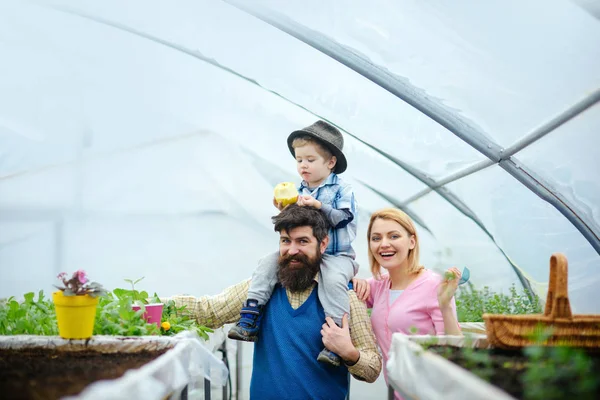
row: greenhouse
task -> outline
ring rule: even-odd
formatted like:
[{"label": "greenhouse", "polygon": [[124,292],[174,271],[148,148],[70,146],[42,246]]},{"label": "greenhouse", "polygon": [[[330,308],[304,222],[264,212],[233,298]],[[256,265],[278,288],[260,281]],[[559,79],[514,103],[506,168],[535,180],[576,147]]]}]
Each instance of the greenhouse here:
[{"label": "greenhouse", "polygon": [[[371,278],[367,231],[372,213],[387,207],[399,208],[414,221],[420,242],[420,265],[440,273],[453,266],[470,271],[469,284],[458,287],[457,302],[470,290],[532,302],[531,312],[545,312],[551,263],[561,269],[561,253],[568,261],[568,302],[574,315],[600,316],[600,3],[592,0],[519,1],[370,1],[182,0],[176,1],[0,0],[0,300],[0,317],[6,304],[26,302],[28,292],[51,300],[59,274],[82,270],[109,291],[123,287],[127,295],[165,298],[176,295],[212,296],[251,277],[260,258],[277,250],[281,235],[273,230],[273,189],[280,182],[302,182],[285,139],[293,132],[322,120],[340,130],[348,168],[339,176],[353,188],[357,206],[355,248],[359,279]],[[226,339],[227,329],[206,330],[196,327],[204,348],[197,349],[192,334],[171,329],[168,348],[190,348],[200,358],[178,359],[178,370],[210,368],[198,390],[181,382],[155,392],[175,398],[184,385],[190,398],[209,398],[212,379],[212,397],[248,399],[254,345]],[[350,378],[350,399],[385,399],[393,394],[411,399],[410,388],[394,378],[407,358],[397,349],[374,384]],[[600,347],[600,319],[573,333],[590,347]],[[485,398],[487,381],[468,377],[473,394],[459,391],[454,398]],[[484,322],[459,317],[461,323],[480,322],[466,348],[486,340]],[[428,341],[394,336],[392,346],[409,350]],[[162,356],[155,382],[169,382],[171,365]],[[160,325],[136,333],[145,338],[170,329]],[[98,347],[111,340],[98,334],[98,315],[93,339]],[[1,333],[15,344],[6,318]],[[91,390],[73,398],[101,398]],[[498,398],[520,398],[496,388]],[[62,343],[54,326],[45,334]],[[192,326],[192,320],[176,320],[184,327]],[[448,343],[465,342],[448,336]],[[140,318],[140,311],[126,318]]]}]

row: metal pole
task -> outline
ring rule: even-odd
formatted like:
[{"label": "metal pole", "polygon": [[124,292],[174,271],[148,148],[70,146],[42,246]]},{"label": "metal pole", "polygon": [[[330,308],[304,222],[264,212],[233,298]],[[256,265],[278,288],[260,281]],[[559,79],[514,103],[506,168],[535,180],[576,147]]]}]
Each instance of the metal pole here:
[{"label": "metal pole", "polygon": [[188,398],[188,385],[186,385],[182,390],[181,392],[180,399],[183,400],[187,400]]},{"label": "metal pole", "polygon": [[211,398],[211,382],[209,379],[205,378],[204,379],[204,399],[206,400],[210,400]]},{"label": "metal pole", "polygon": [[236,388],[235,390],[236,394],[236,400],[240,400],[241,398],[242,375],[241,371],[241,367],[243,359],[242,354],[242,342],[237,342],[236,356],[236,376],[235,380]]},{"label": "metal pole", "polygon": [[516,153],[559,127],[574,118],[600,101],[600,89],[598,89],[591,93],[591,94],[557,115],[549,121],[545,123],[509,147],[503,150],[502,159],[507,159]]},{"label": "metal pole", "polygon": [[224,339],[219,348],[222,354],[222,361],[225,365],[228,371],[228,379],[224,384],[222,390],[222,398],[223,400],[227,400],[227,394],[228,396],[227,387],[227,383],[232,381],[231,380],[231,374],[227,353],[227,348],[226,344],[228,339]]},{"label": "metal pole", "polygon": [[392,385],[388,385],[388,400],[394,400],[394,391],[392,387],[390,386]]}]

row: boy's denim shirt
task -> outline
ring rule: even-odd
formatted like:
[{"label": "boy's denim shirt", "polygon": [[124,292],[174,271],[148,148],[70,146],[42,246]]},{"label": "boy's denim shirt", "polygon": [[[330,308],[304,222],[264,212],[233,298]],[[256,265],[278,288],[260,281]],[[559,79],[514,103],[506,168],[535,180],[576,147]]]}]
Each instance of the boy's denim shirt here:
[{"label": "boy's denim shirt", "polygon": [[356,237],[357,227],[357,206],[353,190],[351,186],[343,181],[337,174],[331,173],[325,181],[318,187],[311,191],[303,180],[298,191],[302,195],[310,195],[322,203],[338,210],[345,209],[351,213],[353,218],[345,224],[338,225],[336,229],[330,228],[329,234],[330,240],[325,253],[332,255],[346,255],[355,258],[355,253],[352,247],[352,243]]}]

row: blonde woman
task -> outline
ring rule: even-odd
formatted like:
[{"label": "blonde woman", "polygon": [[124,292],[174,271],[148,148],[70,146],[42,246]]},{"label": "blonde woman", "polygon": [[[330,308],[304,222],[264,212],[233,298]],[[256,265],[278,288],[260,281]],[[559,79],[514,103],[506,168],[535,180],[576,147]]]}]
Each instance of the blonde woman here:
[{"label": "blonde woman", "polygon": [[[376,338],[383,355],[384,366],[387,361],[393,333],[400,332],[405,334],[460,335],[461,331],[457,319],[454,296],[461,274],[459,270],[453,267],[448,270],[454,274],[454,279],[446,279],[419,264],[419,238],[412,220],[403,212],[394,208],[385,208],[372,214],[368,228],[368,256],[373,277],[364,282],[356,282],[355,286],[359,297],[367,300],[367,308],[372,308],[371,321]],[[384,374],[387,382],[386,368]]]}]

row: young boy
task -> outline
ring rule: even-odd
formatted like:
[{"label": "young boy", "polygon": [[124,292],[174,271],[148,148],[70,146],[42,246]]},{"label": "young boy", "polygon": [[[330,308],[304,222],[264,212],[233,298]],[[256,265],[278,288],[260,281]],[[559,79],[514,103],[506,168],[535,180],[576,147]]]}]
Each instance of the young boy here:
[{"label": "young boy", "polygon": [[[348,167],[343,151],[343,137],[338,129],[324,121],[318,121],[304,129],[292,132],[287,139],[288,146],[292,154],[296,159],[298,173],[303,179],[299,189],[298,205],[315,207],[324,213],[331,225],[329,233],[329,244],[322,260],[318,288],[318,295],[326,316],[330,316],[341,327],[344,313],[349,313],[348,284],[358,271],[358,265],[355,261],[355,254],[351,245],[356,235],[356,203],[352,189],[337,176]],[[257,341],[262,309],[269,299],[277,282],[277,276],[279,251],[262,259],[253,275],[246,303],[241,312],[241,319],[228,333],[229,338],[248,341]],[[319,361],[338,366],[341,360],[338,355],[324,348],[317,357]],[[274,204],[281,210],[281,204],[276,204],[274,199]]]}]

